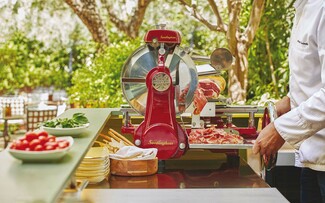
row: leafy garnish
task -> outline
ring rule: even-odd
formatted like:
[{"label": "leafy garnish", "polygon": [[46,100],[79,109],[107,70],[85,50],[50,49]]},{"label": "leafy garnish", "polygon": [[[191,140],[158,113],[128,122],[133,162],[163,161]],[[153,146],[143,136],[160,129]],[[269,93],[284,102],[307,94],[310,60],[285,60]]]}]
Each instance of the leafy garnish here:
[{"label": "leafy garnish", "polygon": [[73,114],[72,118],[60,118],[52,120],[46,121],[43,124],[43,126],[47,127],[56,128],[73,128],[81,126],[85,124],[89,123],[88,118],[83,114],[85,113],[76,113],[74,114]]}]

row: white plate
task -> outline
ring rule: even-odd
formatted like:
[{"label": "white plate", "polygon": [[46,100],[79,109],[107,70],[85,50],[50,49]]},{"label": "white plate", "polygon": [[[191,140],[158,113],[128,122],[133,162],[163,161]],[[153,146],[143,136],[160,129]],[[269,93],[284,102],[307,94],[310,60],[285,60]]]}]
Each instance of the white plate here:
[{"label": "white plate", "polygon": [[110,168],[110,162],[109,160],[105,162],[100,164],[87,164],[81,163],[78,168],[77,170],[87,171],[92,170],[92,171],[97,170],[104,170],[108,168],[109,166]]},{"label": "white plate", "polygon": [[94,159],[103,160],[109,158],[109,150],[105,147],[91,147],[87,153],[84,158],[84,160],[89,160]]},{"label": "white plate", "polygon": [[101,182],[106,178],[108,177],[108,173],[107,175],[105,175],[94,177],[76,177],[77,180],[85,180],[89,181],[89,184],[95,184]]},{"label": "white plate", "polygon": [[69,137],[59,137],[55,139],[58,140],[68,140],[70,144],[69,145],[69,146],[63,149],[59,149],[46,151],[26,151],[22,150],[10,149],[10,147],[12,143],[9,144],[7,148],[9,153],[14,157],[25,162],[50,162],[60,160],[71,148],[73,144],[73,138],[68,136]]},{"label": "white plate", "polygon": [[96,177],[108,175],[108,174],[110,170],[110,168],[107,168],[107,169],[100,171],[81,171],[77,170],[75,173],[76,176],[79,177],[92,177],[90,178]]},{"label": "white plate", "polygon": [[86,130],[89,126],[89,123],[88,123],[81,126],[73,128],[53,128],[49,127],[41,126],[41,129],[46,131],[47,132],[52,135],[59,136],[76,136],[86,131]]},{"label": "white plate", "polygon": [[106,159],[104,160],[99,160],[101,161],[95,160],[83,160],[80,164],[79,166],[89,167],[104,166],[110,163],[110,159]]}]

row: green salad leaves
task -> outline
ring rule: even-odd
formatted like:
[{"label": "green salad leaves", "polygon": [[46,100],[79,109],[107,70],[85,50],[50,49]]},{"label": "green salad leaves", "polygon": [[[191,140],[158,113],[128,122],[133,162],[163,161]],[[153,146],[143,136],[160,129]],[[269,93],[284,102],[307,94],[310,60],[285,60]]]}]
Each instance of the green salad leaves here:
[{"label": "green salad leaves", "polygon": [[43,124],[43,126],[47,127],[56,128],[73,128],[81,126],[85,124],[89,123],[88,118],[83,114],[85,113],[75,113],[72,118],[60,118],[53,120],[45,121]]}]

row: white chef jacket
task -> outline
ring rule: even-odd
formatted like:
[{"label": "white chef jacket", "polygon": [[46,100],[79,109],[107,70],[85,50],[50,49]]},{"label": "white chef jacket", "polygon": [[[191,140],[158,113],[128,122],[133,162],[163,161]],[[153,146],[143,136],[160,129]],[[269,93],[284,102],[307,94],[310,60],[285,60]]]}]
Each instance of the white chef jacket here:
[{"label": "white chef jacket", "polygon": [[291,111],[276,119],[274,123],[277,130],[283,138],[297,149],[296,156],[295,165],[301,167],[306,167],[320,171],[325,171],[325,0],[297,0],[294,5],[296,9],[296,14],[290,40],[289,55],[290,79],[288,96],[290,97]]}]

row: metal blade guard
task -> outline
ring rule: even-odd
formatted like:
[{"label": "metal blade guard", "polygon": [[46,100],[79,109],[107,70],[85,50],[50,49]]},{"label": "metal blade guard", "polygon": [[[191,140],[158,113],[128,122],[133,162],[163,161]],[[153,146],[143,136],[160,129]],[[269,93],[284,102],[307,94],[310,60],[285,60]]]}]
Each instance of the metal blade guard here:
[{"label": "metal blade guard", "polygon": [[[177,55],[174,52],[176,46],[176,50],[181,41],[180,33],[173,30],[158,29],[148,31],[144,38],[147,47],[134,52],[139,54],[134,54],[129,61],[137,61],[134,66],[139,66],[136,74],[131,74],[121,79],[125,81],[124,87],[124,92],[128,101],[134,109],[141,113],[145,111],[145,116],[143,121],[134,131],[133,137],[135,145],[142,148],[158,148],[157,158],[161,160],[180,157],[185,153],[189,146],[187,136],[185,132],[176,120],[176,114],[175,105],[182,106],[177,102],[178,94],[175,98],[175,92],[179,94],[179,77],[178,68],[180,61],[180,57],[174,57]],[[145,77],[146,90],[141,89],[141,77],[137,74],[141,68],[142,72],[146,68],[148,71]],[[145,108],[137,108],[137,105],[132,101],[136,100],[138,104],[141,97],[143,101],[143,95],[146,95],[146,101]],[[132,132],[132,130],[125,128],[122,127],[122,132]],[[175,58],[179,58],[177,68],[175,68]],[[169,68],[165,65],[165,58],[168,58]],[[139,60],[144,56],[150,60]],[[150,50],[144,52],[140,52],[146,49]],[[147,68],[154,63],[155,66]],[[129,96],[131,93],[136,95]],[[152,63],[147,64],[147,61]],[[146,64],[144,65],[137,65],[139,64]],[[139,96],[141,91],[141,96]]]}]

